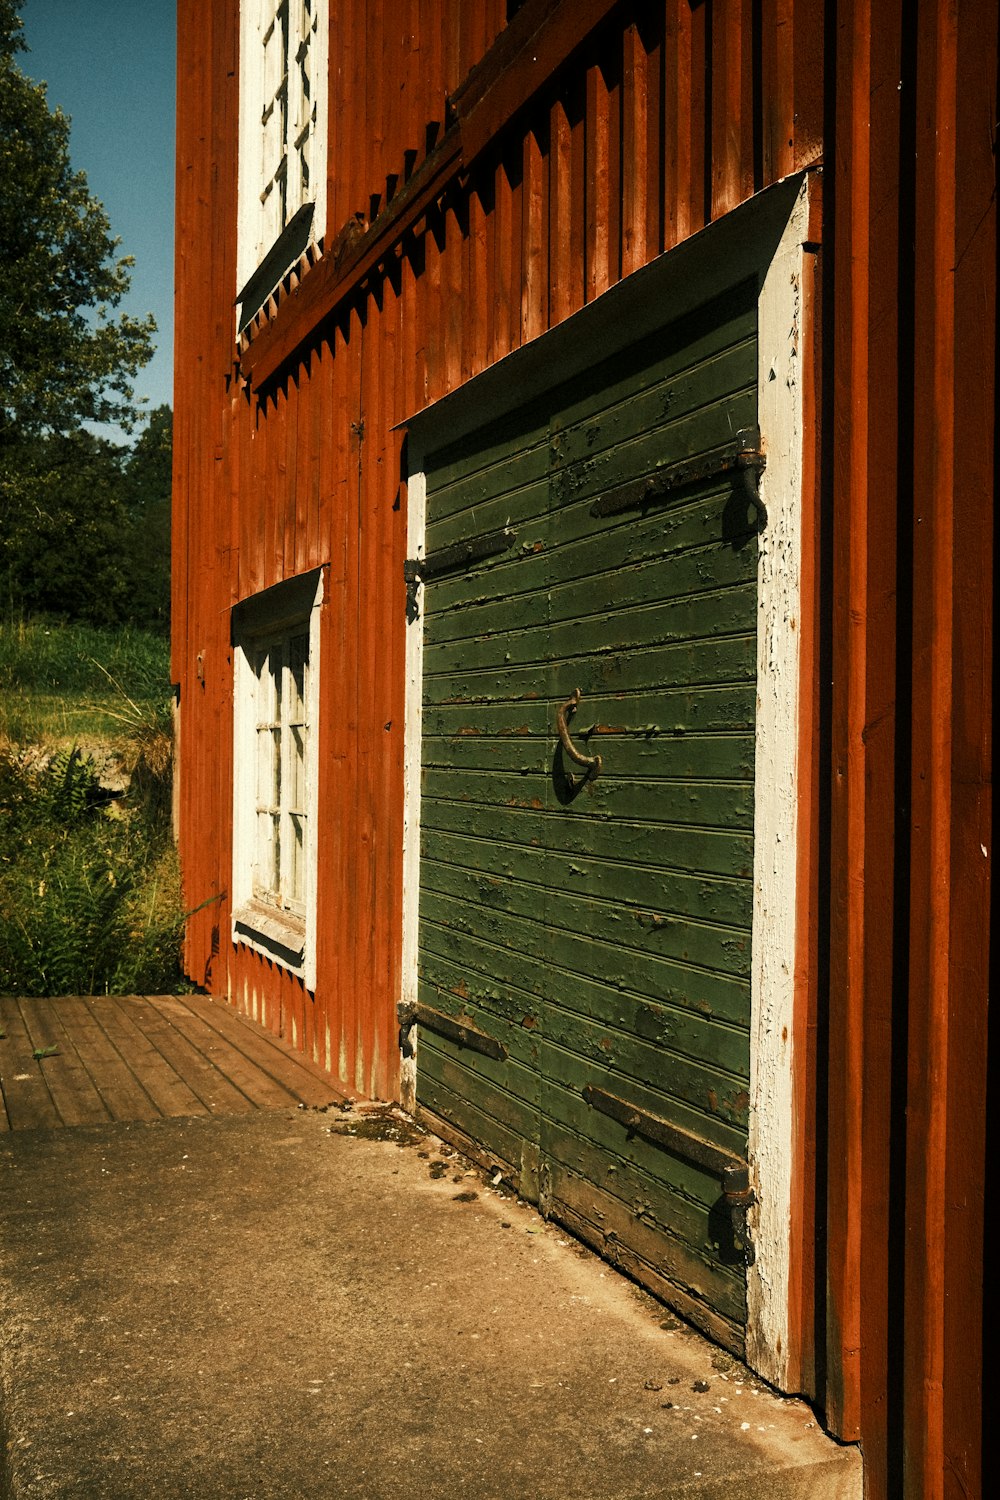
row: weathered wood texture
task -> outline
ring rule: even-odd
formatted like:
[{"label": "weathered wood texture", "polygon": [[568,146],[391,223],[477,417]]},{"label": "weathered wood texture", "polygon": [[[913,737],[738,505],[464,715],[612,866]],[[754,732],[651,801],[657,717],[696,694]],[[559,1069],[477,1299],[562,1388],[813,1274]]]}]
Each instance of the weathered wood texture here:
[{"label": "weathered wood texture", "polygon": [[343,1101],[344,1095],[332,1087],[328,1076],[284,1043],[236,1014],[225,1002],[201,997],[102,997],[0,998],[0,1130],[41,1129],[207,1115],[228,1116],[264,1109],[324,1108]]},{"label": "weathered wood texture", "polygon": [[995,487],[996,241],[994,174],[998,28],[995,4],[896,6],[861,1],[836,7],[835,51],[827,59],[833,117],[826,188],[825,454],[827,637],[823,677],[830,676],[830,848],[824,878],[831,898],[829,1009],[820,1046],[828,1045],[829,1121],[827,1244],[826,1410],[838,1432],[862,1439],[874,1494],[940,1496],[980,1494],[983,1226],[991,837],[990,764],[993,523]]},{"label": "weathered wood texture", "polygon": [[[887,0],[662,0],[636,7],[528,0],[514,23],[545,50],[516,50],[513,73],[492,65],[489,44],[504,33],[503,6],[415,0],[402,7],[341,0],[331,30],[330,210],[323,258],[271,303],[246,349],[237,350],[234,320],[238,6],[179,0],[174,674],[181,691],[181,858],[192,916],[186,946],[187,971],[363,1092],[387,1097],[397,1090],[402,817],[404,465],[399,422],[790,170],[825,162],[823,248],[815,308],[822,387],[813,453],[823,500],[814,553],[820,628],[816,744],[822,776],[805,784],[810,952],[798,955],[820,1088],[802,1097],[808,1157],[818,1114],[816,1277],[827,1296],[803,1307],[799,1365],[836,1431],[865,1445],[870,1494],[950,1495],[977,1491],[980,1437],[982,1204],[989,913],[992,588],[996,346],[994,157],[997,37],[996,0],[905,7]],[[289,573],[329,563],[321,684],[319,977],[315,993],[229,941],[232,772],[231,604]],[[372,227],[353,244],[337,236],[349,220]],[[801,1223],[810,1224],[812,1185],[805,1185]],[[550,59],[523,84],[528,57]]]},{"label": "weathered wood texture", "polygon": [[[515,538],[507,551],[425,585],[419,1000],[497,1038],[508,1055],[489,1061],[429,1027],[420,1031],[418,1099],[512,1166],[522,1193],[614,1255],[728,1347],[744,1353],[745,1267],[724,1209],[719,1175],[674,1156],[586,1106],[584,1086],[607,1089],[740,1157],[747,1154],[757,580],[757,517],[741,488],[718,476],[628,511],[594,516],[597,497],[685,458],[719,449],[757,413],[756,285],[748,283],[609,360],[599,358],[575,381],[427,459],[427,555],[500,526]],[[576,768],[553,749],[556,712],[576,687],[583,693],[571,730],[604,765],[596,779],[571,785]]]}]

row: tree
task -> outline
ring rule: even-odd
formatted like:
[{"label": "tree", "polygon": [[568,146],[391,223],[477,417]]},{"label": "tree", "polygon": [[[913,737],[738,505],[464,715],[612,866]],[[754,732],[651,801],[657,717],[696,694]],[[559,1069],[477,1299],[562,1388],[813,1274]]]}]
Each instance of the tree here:
[{"label": "tree", "polygon": [[172,476],[172,412],[168,405],[160,405],[150,413],[148,423],[134,442],[124,468],[124,494],[128,517],[128,529],[124,538],[123,565],[131,585],[130,620],[149,629],[165,633],[169,630],[170,605],[171,498]]},{"label": "tree", "polygon": [[0,305],[0,603],[25,613],[40,611],[102,625],[139,623],[163,629],[168,615],[170,412],[161,407],[130,452],[86,430],[85,423],[114,423],[129,432],[137,418],[132,380],[151,355],[155,320],[113,313],[129,288],[131,259],[120,255],[102,204],[89,193],[85,174],[71,169],[68,118],[48,105],[45,85],[32,82],[16,64],[17,54],[25,49],[17,0],[0,0]]},{"label": "tree", "polygon": [[0,0],[0,261],[5,269],[0,284],[0,449],[45,432],[67,432],[84,421],[114,422],[128,429],[135,416],[132,379],[152,354],[153,317],[111,316],[129,287],[131,258],[120,255],[102,204],[90,194],[84,173],[72,170],[69,153],[69,120],[59,109],[49,110],[45,85],[32,82],[15,63],[16,54],[25,49],[16,0]]},{"label": "tree", "polygon": [[18,446],[17,468],[0,466],[0,595],[7,609],[25,616],[41,614],[103,626],[134,625],[165,634],[169,627],[170,573],[171,410],[160,405],[130,448],[120,447],[84,429],[24,439]]},{"label": "tree", "polygon": [[0,528],[0,584],[7,606],[25,616],[44,614],[109,627],[127,622],[131,592],[121,564],[122,538],[127,534],[128,516],[124,498],[123,452],[114,444],[78,427],[75,431],[25,439],[18,446],[16,467],[0,468],[0,500],[4,511]]}]

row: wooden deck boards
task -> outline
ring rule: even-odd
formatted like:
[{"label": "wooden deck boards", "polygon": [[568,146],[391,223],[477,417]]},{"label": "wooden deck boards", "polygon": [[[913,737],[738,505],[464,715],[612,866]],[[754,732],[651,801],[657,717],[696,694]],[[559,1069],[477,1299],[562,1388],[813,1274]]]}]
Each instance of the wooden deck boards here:
[{"label": "wooden deck boards", "polygon": [[0,998],[0,1132],[201,1115],[226,1115],[299,1106],[322,1107],[345,1099],[325,1073],[273,1035],[242,1016],[224,1002],[201,996],[131,997]]}]

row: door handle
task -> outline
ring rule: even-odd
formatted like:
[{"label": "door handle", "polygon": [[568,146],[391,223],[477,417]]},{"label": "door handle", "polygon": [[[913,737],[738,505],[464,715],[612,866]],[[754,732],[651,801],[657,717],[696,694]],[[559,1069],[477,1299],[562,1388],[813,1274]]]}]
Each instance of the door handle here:
[{"label": "door handle", "polygon": [[602,765],[601,755],[591,756],[585,755],[574,746],[567,724],[567,715],[575,711],[582,696],[581,690],[576,688],[573,694],[557,711],[556,727],[563,750],[574,763],[586,768],[587,776],[580,780],[595,779],[599,775]]}]

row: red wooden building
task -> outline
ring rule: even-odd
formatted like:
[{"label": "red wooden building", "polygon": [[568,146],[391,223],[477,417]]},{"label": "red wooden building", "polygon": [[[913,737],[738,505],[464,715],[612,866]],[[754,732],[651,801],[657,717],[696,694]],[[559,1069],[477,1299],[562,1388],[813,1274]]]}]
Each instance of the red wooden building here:
[{"label": "red wooden building", "polygon": [[397,0],[179,0],[173,671],[179,690],[179,837],[188,905],[187,974],[286,1036],[361,1094],[404,1100],[781,1388],[810,1396],[832,1434],[862,1447],[870,1496],[970,1496],[981,1492],[984,1250],[991,854],[990,751],[995,477],[997,4],[855,0]]}]

